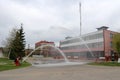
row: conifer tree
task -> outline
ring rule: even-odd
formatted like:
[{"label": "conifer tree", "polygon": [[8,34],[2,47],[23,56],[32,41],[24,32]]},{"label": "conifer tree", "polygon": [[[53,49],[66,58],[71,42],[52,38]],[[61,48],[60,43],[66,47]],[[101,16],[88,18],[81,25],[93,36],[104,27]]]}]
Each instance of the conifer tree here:
[{"label": "conifer tree", "polygon": [[25,56],[25,33],[23,31],[23,25],[21,23],[21,27],[18,32],[18,35],[19,39],[18,37],[19,41],[18,39],[19,45],[18,43],[19,48],[18,46],[19,51],[18,56],[23,57]]},{"label": "conifer tree", "polygon": [[21,23],[21,28],[16,30],[14,39],[12,40],[10,45],[9,45],[11,49],[10,55],[9,58],[11,59],[15,59],[17,57],[21,57],[21,58],[25,56],[25,34],[24,36],[25,33],[23,31],[23,26]]}]

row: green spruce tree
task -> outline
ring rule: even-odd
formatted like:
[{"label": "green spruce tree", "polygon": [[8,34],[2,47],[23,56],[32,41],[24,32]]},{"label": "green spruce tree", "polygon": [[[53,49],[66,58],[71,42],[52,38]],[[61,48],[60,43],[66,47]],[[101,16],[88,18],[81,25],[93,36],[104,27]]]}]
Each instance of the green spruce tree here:
[{"label": "green spruce tree", "polygon": [[21,58],[25,56],[25,34],[24,36],[25,33],[23,31],[23,26],[21,23],[21,28],[16,31],[15,34],[16,32],[14,39],[13,38],[11,45],[10,43],[11,49],[11,50],[9,58],[11,59],[15,59],[17,57],[21,57]]},{"label": "green spruce tree", "polygon": [[18,34],[19,38],[19,42],[18,46],[20,47],[18,47],[19,51],[18,56],[23,57],[25,56],[25,33],[23,31],[23,25],[21,23],[21,29],[20,27]]}]

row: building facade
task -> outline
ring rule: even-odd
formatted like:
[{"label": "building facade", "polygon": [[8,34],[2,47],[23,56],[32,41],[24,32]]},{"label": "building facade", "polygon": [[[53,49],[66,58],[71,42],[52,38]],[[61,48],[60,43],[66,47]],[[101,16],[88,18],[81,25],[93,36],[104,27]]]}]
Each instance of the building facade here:
[{"label": "building facade", "polygon": [[36,48],[43,45],[51,45],[55,46],[54,42],[45,41],[44,39],[44,41],[40,41],[36,43],[35,44],[35,48]]},{"label": "building facade", "polygon": [[112,55],[114,51],[112,47],[112,39],[114,34],[118,32],[111,31],[107,29],[109,28],[105,26],[101,26],[103,27],[97,28],[97,31],[86,34],[76,37],[71,38],[71,37],[64,40],[60,41],[60,49],[65,53],[67,57],[72,58],[87,58],[87,59],[95,57],[94,58],[109,56],[111,56]]},{"label": "building facade", "polygon": [[55,46],[54,42],[44,41],[40,41],[36,43],[35,44],[35,48],[41,47],[44,46],[44,47],[37,50],[36,50],[34,54],[46,56],[45,57],[51,56],[51,52],[53,52],[52,49],[52,47],[48,45],[50,45]]}]

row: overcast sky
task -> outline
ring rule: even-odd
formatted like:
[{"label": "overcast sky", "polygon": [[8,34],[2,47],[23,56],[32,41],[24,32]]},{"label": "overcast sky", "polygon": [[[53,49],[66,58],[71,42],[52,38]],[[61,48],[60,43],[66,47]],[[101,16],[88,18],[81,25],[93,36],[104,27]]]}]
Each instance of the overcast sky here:
[{"label": "overcast sky", "polygon": [[108,26],[110,30],[117,31],[119,31],[120,33],[120,0],[5,0],[0,0],[0,46],[3,46],[4,42],[8,36],[11,30],[15,27],[19,28],[21,23],[23,23],[23,26],[25,34],[26,41],[26,45],[29,44],[30,44],[32,48],[36,42],[43,40],[52,41],[56,43],[58,46],[59,41],[63,40],[66,36],[78,36],[80,33],[80,24],[79,3],[81,1],[82,5],[82,34],[83,34],[96,31],[96,28],[103,26]]}]

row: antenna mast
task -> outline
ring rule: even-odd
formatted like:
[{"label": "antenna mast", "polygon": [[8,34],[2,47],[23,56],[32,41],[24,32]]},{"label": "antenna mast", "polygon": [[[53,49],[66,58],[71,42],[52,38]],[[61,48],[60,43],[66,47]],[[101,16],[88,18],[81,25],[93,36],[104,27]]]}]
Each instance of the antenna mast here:
[{"label": "antenna mast", "polygon": [[82,26],[82,22],[81,11],[81,2],[79,3],[79,7],[80,19],[80,37],[81,35],[81,34],[82,30],[81,32]]}]

